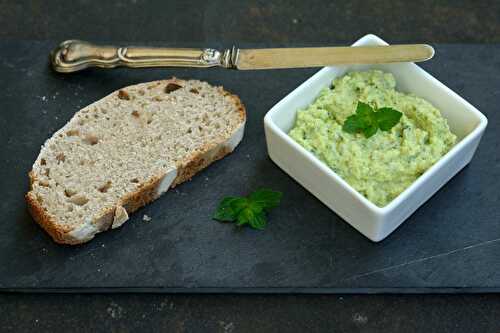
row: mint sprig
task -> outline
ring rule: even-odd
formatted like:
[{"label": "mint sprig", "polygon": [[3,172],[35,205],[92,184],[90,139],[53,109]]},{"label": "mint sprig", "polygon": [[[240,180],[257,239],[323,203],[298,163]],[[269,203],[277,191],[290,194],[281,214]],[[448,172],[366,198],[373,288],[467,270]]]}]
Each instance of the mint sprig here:
[{"label": "mint sprig", "polygon": [[246,197],[225,197],[220,203],[212,219],[222,222],[234,222],[238,226],[242,226],[246,224],[255,229],[262,230],[267,225],[266,214],[269,210],[278,206],[282,197],[282,193],[263,188],[252,193]]},{"label": "mint sprig", "polygon": [[356,113],[348,117],[343,124],[343,131],[350,133],[363,133],[366,138],[373,136],[379,129],[383,131],[388,131],[398,123],[402,116],[402,113],[392,108],[384,107],[376,110],[366,103],[358,102],[356,110]]}]

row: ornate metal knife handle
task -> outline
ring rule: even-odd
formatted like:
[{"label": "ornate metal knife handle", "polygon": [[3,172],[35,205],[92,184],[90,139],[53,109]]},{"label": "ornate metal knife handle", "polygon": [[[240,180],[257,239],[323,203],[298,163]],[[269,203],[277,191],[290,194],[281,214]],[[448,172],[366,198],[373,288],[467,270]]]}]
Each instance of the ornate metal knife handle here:
[{"label": "ornate metal knife handle", "polygon": [[143,47],[127,47],[99,46],[84,41],[76,40],[68,40],[61,43],[57,48],[52,51],[50,55],[52,66],[57,72],[67,73],[81,70],[90,67],[114,68],[119,66],[132,67],[165,67],[169,66],[178,67],[196,67],[205,68],[218,66],[228,68],[234,68],[238,54],[238,50],[234,48],[224,50],[223,52],[213,49],[169,48]]}]

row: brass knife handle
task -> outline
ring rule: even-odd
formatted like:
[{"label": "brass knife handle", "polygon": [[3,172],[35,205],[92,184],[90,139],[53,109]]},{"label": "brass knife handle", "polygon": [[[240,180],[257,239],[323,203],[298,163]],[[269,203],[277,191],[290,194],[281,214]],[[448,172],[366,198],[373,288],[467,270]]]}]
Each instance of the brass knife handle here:
[{"label": "brass knife handle", "polygon": [[68,40],[63,42],[55,49],[50,53],[50,58],[53,69],[58,72],[64,73],[75,72],[90,67],[112,68],[120,66],[129,67],[194,67],[205,68],[218,66],[228,68],[235,68],[236,59],[238,52],[236,48],[227,49],[222,52],[215,49],[175,48],[143,47],[129,47],[99,46],[88,42],[77,40]]}]

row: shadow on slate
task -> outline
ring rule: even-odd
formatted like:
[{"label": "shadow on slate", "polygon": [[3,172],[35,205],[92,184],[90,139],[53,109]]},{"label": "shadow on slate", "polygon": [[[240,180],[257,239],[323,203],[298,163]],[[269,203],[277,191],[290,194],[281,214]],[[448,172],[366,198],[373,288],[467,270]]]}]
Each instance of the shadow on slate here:
[{"label": "shadow on slate", "polygon": [[[377,244],[369,241],[343,221],[271,162],[267,155],[263,127],[263,115],[278,101],[317,70],[313,69],[242,72],[214,69],[89,70],[71,75],[54,74],[48,67],[47,56],[54,42],[0,42],[0,138],[2,145],[0,160],[1,217],[0,232],[0,288],[4,290],[67,291],[262,292],[447,292],[500,291],[500,194],[499,114],[497,110],[500,82],[500,66],[500,61],[490,55],[500,52],[500,46],[438,45],[435,59],[422,66],[479,108],[490,119],[489,127],[473,161],[387,239]],[[193,78],[224,86],[241,97],[247,109],[248,119],[245,138],[233,154],[209,167],[190,181],[166,193],[163,197],[132,215],[130,221],[119,229],[101,234],[88,244],[74,247],[56,245],[33,221],[27,213],[23,197],[28,188],[27,174],[43,142],[56,130],[66,123],[77,110],[123,86],[172,76]],[[246,194],[261,185],[284,192],[283,204],[269,215],[270,223],[264,232],[211,221],[210,217],[220,199],[225,196]],[[144,213],[152,217],[152,222],[142,222]]]}]

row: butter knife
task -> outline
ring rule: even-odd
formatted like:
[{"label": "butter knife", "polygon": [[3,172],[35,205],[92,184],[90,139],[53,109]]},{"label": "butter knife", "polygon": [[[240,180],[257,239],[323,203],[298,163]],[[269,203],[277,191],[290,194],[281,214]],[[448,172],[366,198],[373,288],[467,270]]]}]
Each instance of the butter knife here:
[{"label": "butter knife", "polygon": [[427,60],[433,57],[435,51],[431,46],[424,44],[392,45],[388,46],[340,47],[277,48],[249,49],[239,49],[235,47],[219,51],[215,49],[144,47],[127,47],[101,46],[78,40],[68,40],[61,43],[50,55],[52,67],[55,71],[63,73],[75,72],[90,67],[112,68],[121,66],[126,67],[196,67],[200,68],[219,67],[242,70],[293,68],[316,67],[345,64],[369,64],[403,62],[418,62]]}]

